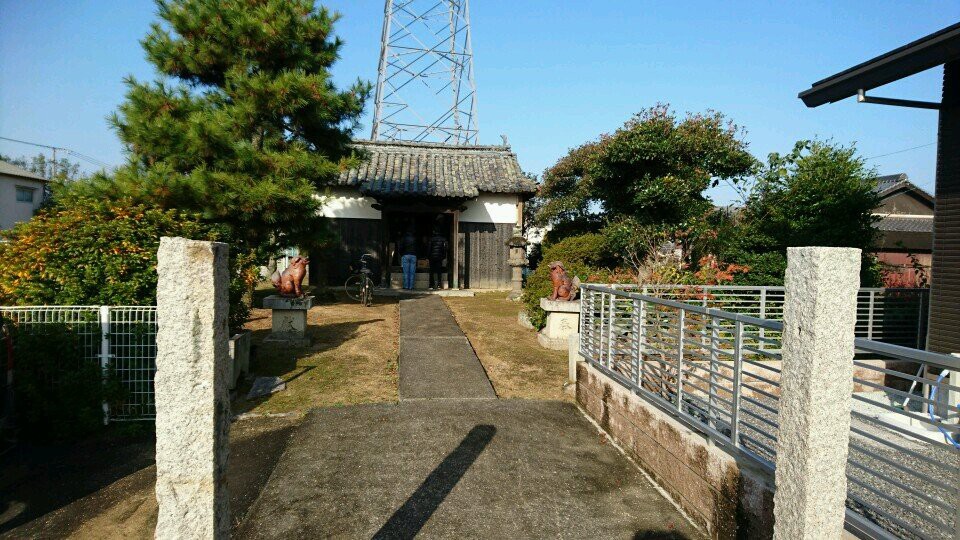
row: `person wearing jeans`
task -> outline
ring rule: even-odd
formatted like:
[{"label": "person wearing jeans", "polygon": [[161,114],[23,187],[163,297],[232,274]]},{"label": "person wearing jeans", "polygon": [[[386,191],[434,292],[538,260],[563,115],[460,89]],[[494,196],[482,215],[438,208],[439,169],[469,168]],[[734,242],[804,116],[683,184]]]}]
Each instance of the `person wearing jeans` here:
[{"label": "person wearing jeans", "polygon": [[412,230],[408,228],[406,232],[400,240],[398,250],[401,255],[401,264],[403,275],[403,288],[409,290],[414,290],[417,260],[416,250],[417,246],[417,242]]}]

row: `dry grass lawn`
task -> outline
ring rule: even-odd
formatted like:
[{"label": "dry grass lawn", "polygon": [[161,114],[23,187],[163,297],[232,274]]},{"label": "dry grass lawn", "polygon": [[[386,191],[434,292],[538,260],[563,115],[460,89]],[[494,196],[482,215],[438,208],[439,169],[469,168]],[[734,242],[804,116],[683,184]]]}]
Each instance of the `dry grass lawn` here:
[{"label": "dry grass lawn", "polygon": [[545,399],[572,401],[572,397],[562,390],[567,376],[567,352],[547,350],[538,345],[535,331],[522,328],[516,321],[520,303],[507,300],[507,292],[480,293],[473,297],[448,297],[444,299],[476,351],[498,395],[503,398]]},{"label": "dry grass lawn", "polygon": [[313,342],[309,348],[297,348],[262,342],[270,330],[270,310],[254,309],[246,327],[254,332],[251,370],[258,376],[278,376],[287,382],[286,389],[265,398],[249,401],[244,398],[246,387],[234,403],[234,413],[270,413],[303,412],[315,407],[389,401],[398,400],[397,369],[399,320],[397,298],[378,298],[372,307],[363,307],[340,293],[334,302],[315,306],[308,313],[308,332]]}]

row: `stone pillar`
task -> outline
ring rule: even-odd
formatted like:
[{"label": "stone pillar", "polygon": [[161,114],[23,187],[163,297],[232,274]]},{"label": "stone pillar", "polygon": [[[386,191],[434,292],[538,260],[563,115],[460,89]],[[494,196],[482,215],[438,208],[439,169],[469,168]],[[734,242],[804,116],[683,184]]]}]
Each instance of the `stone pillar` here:
[{"label": "stone pillar", "polygon": [[526,250],[527,240],[522,236],[518,227],[515,227],[513,236],[508,243],[510,250],[510,255],[508,263],[512,268],[512,287],[511,292],[508,297],[513,300],[517,300],[522,296],[523,274],[523,269],[528,264],[528,260],[526,256]]},{"label": "stone pillar", "polygon": [[845,474],[848,450],[853,369],[854,342],[861,253],[859,249],[812,247],[788,248],[782,346],[783,365],[781,379],[774,504],[775,525],[774,538],[784,540],[841,538],[843,529],[847,483]]},{"label": "stone pillar", "polygon": [[229,506],[226,479],[230,409],[228,386],[228,244],[163,237],[158,252],[157,316],[158,322],[155,388],[156,402],[156,493],[159,509],[155,535],[157,539],[228,538],[230,533]]},{"label": "stone pillar", "polygon": [[576,383],[577,379],[577,363],[584,360],[579,351],[580,337],[579,333],[569,334],[568,341],[568,383]]}]

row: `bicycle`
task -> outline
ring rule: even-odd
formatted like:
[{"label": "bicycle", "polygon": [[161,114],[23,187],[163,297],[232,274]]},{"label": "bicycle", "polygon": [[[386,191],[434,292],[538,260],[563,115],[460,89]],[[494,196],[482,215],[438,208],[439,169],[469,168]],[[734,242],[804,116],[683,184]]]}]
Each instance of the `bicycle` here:
[{"label": "bicycle", "polygon": [[360,259],[360,268],[355,274],[350,276],[346,281],[344,285],[344,289],[348,297],[361,303],[361,305],[369,307],[372,304],[374,283],[370,277],[373,273],[368,266],[368,259],[372,259],[371,254],[363,254]]}]

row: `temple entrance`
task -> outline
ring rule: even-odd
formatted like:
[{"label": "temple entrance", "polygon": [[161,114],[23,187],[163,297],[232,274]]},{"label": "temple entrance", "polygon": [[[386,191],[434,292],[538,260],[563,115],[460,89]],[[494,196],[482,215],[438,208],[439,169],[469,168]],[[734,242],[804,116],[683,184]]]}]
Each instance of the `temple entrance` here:
[{"label": "temple entrance", "polygon": [[440,289],[452,289],[455,282],[453,273],[455,268],[454,213],[450,211],[421,211],[399,210],[393,211],[385,209],[382,217],[385,228],[386,254],[385,258],[388,262],[384,269],[389,273],[386,280],[391,288],[402,288],[402,276],[401,255],[397,248],[400,239],[408,229],[412,231],[417,241],[417,262],[415,284],[413,288],[427,290],[430,284],[429,250],[430,240],[435,234],[439,234],[447,240],[446,256],[443,261]]}]

